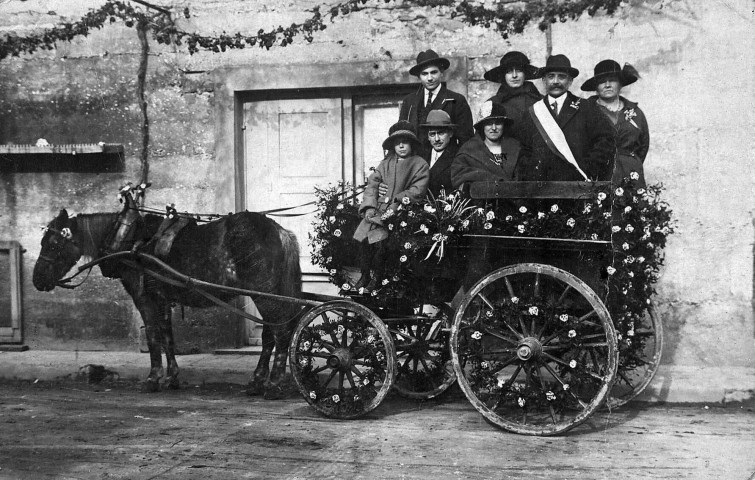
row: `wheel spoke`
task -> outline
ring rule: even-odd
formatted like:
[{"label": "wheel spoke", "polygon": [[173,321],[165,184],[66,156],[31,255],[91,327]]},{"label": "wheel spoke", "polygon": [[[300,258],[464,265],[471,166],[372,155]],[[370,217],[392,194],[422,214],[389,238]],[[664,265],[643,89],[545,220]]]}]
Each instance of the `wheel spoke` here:
[{"label": "wheel spoke", "polygon": [[[547,390],[541,375],[540,372],[540,366],[538,366],[537,371],[537,377],[541,387],[541,392],[546,392]],[[553,424],[557,423],[555,411],[552,404],[549,401],[548,406],[551,418]]]},{"label": "wheel spoke", "polygon": [[323,385],[324,388],[328,388],[327,387],[334,378],[338,372],[338,371],[334,369],[329,376],[327,380]]},{"label": "wheel spoke", "polygon": [[[499,331],[493,327],[485,327],[483,331],[488,334],[503,341],[507,342],[513,345],[518,345],[518,342],[513,340],[505,335],[504,333]],[[511,331],[520,339],[525,337],[514,330],[510,327]],[[508,325],[505,321],[506,326],[508,327]]]},{"label": "wheel spoke", "polygon": [[[551,366],[544,362],[543,365],[556,380],[560,383],[563,388],[566,383]],[[566,387],[569,388],[566,390],[580,405],[583,409],[587,409],[587,404],[573,393],[572,389],[570,387]]]},{"label": "wheel spoke", "polygon": [[571,288],[570,284],[569,286],[568,284],[556,302],[556,305],[560,305],[566,297]]},{"label": "wheel spoke", "polygon": [[540,296],[540,273],[536,273],[535,276],[534,289],[533,294],[534,298],[539,298]]},{"label": "wheel spoke", "polygon": [[356,385],[354,380],[353,375],[351,371],[346,371],[345,374],[348,381],[352,389],[356,389]]},{"label": "wheel spoke", "polygon": [[509,295],[511,298],[516,297],[511,283],[508,277],[504,277],[505,284],[508,291]]}]

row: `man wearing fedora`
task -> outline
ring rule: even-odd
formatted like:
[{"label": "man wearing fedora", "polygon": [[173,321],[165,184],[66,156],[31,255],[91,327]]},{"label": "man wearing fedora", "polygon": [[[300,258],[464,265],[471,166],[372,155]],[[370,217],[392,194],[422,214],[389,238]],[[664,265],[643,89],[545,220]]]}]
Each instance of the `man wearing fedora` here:
[{"label": "man wearing fedora", "polygon": [[[451,119],[451,123],[456,125],[455,134],[455,143],[461,145],[474,135],[472,114],[466,98],[462,95],[448,89],[443,81],[443,73],[450,67],[450,60],[439,56],[434,50],[427,50],[419,53],[416,60],[416,64],[409,70],[410,74],[418,77],[421,83],[417,91],[404,97],[401,104],[399,119],[410,121],[418,131],[421,125],[426,123],[428,114],[432,110],[441,110],[447,113]],[[431,149],[428,138],[424,138],[421,155],[428,160]]]},{"label": "man wearing fedora", "polygon": [[579,71],[572,67],[567,57],[561,54],[550,56],[541,71],[546,92],[545,98],[529,107],[528,112],[522,119],[518,134],[522,144],[516,167],[515,175],[519,180],[542,181],[609,180],[612,173],[616,147],[612,126],[595,105],[572,94],[568,90]]},{"label": "man wearing fedora", "polygon": [[421,125],[426,133],[431,149],[428,160],[430,169],[430,176],[428,190],[436,199],[442,190],[449,194],[452,190],[451,175],[451,165],[459,147],[454,140],[454,131],[457,125],[453,124],[448,113],[442,110],[432,110],[428,113],[426,123]]}]

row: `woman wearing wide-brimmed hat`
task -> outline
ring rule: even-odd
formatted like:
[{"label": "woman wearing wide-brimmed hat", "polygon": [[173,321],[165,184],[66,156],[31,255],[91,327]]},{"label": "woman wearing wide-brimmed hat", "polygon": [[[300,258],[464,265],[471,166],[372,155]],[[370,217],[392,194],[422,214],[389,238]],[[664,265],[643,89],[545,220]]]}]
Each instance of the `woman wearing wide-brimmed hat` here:
[{"label": "woman wearing wide-brimmed hat", "polygon": [[501,179],[512,180],[514,168],[519,153],[520,145],[519,141],[511,137],[511,127],[513,123],[504,106],[487,100],[481,105],[478,122],[474,125],[477,134],[465,143],[459,150],[451,167],[451,178],[453,187],[458,188],[467,183],[477,181]]},{"label": "woman wearing wide-brimmed hat", "polygon": [[622,88],[635,82],[639,77],[636,71],[631,65],[626,64],[622,68],[618,62],[609,59],[599,62],[594,69],[594,76],[586,81],[580,88],[584,91],[595,91],[597,94],[589,98],[610,121],[614,128],[617,152],[612,181],[617,183],[635,171],[639,174],[638,186],[645,186],[645,182],[643,165],[649,148],[649,129],[645,115],[636,103],[630,101],[620,95]]},{"label": "woman wearing wide-brimmed hat", "polygon": [[483,77],[489,81],[501,84],[496,94],[488,100],[504,105],[508,115],[516,126],[529,107],[543,97],[537,88],[530,80],[540,78],[539,69],[531,64],[529,59],[524,53],[517,51],[510,51],[502,57],[498,66],[486,72]]}]

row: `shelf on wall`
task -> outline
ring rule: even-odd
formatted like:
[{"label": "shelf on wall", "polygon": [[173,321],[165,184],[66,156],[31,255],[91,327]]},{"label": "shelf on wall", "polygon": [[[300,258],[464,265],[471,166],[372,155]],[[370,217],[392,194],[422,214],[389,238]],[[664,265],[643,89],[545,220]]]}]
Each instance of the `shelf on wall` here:
[{"label": "shelf on wall", "polygon": [[123,144],[99,143],[93,144],[35,144],[12,144],[0,145],[0,172],[6,173],[63,172],[87,172],[98,173],[123,171],[125,166]]}]

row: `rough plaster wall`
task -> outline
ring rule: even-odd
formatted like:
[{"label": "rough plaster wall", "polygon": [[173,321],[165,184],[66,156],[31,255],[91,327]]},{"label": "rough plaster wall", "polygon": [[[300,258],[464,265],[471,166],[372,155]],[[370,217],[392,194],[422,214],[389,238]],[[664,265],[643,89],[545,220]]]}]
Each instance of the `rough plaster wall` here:
[{"label": "rough plaster wall", "polygon": [[[622,92],[643,107],[651,126],[651,148],[647,163],[647,178],[664,183],[679,224],[666,249],[666,263],[657,298],[668,331],[665,362],[680,365],[751,366],[755,355],[753,324],[753,173],[751,164],[753,120],[751,1],[716,2],[667,0],[663,9],[634,8],[616,17],[583,18],[578,23],[554,24],[552,36],[553,53],[566,53],[581,72],[571,89],[578,94],[581,83],[591,76],[593,65],[605,57],[630,62],[641,71],[643,79]],[[481,77],[509,48],[525,51],[536,65],[543,65],[547,50],[546,36],[534,27],[508,41],[480,27],[465,27],[444,9],[405,8],[397,1],[336,21],[311,44],[300,42],[286,49],[229,51],[223,54],[201,53],[189,56],[178,50],[153,47],[149,90],[150,114],[153,120],[153,155],[150,176],[157,185],[150,199],[156,205],[172,201],[187,210],[213,209],[227,192],[214,191],[219,179],[232,173],[213,171],[212,90],[206,85],[206,72],[224,66],[321,63],[413,58],[418,51],[431,47],[446,56],[469,57],[469,98],[474,110],[498,88]],[[137,47],[134,31],[121,27],[109,27],[86,39],[62,46],[57,51],[0,63],[0,80],[6,86],[21,78],[0,100],[9,104],[30,97],[37,108],[48,98],[35,92],[57,91],[57,99],[70,87],[69,97],[85,101],[92,79],[69,74],[57,64],[77,60],[112,82],[114,90],[129,98],[130,117],[113,125],[130,142],[127,172],[114,178],[42,175],[28,181],[4,179],[16,210],[33,216],[33,224],[44,223],[54,210],[47,205],[74,204],[84,211],[111,209],[109,201],[113,186],[124,178],[134,178],[138,141],[132,79],[116,83],[116,74],[134,79]],[[304,19],[303,11],[319,1],[276,2],[220,0],[199,2],[175,2],[176,7],[190,6],[194,16],[185,27],[210,32],[247,32]],[[1,21],[4,28],[50,20],[44,15],[23,12],[51,10],[74,17],[97,3],[29,1]],[[36,258],[37,231],[17,214],[11,227],[0,226],[0,236],[20,239],[29,250],[26,259]],[[58,129],[77,130],[48,111]],[[96,185],[84,195],[68,191],[90,183]],[[106,122],[112,120],[104,103],[97,116]],[[36,292],[26,283],[24,293],[34,301]],[[45,80],[34,73],[46,69],[54,74]],[[42,197],[36,201],[26,190],[33,190]],[[36,135],[22,129],[32,140]],[[114,60],[117,68],[105,66]]]}]

